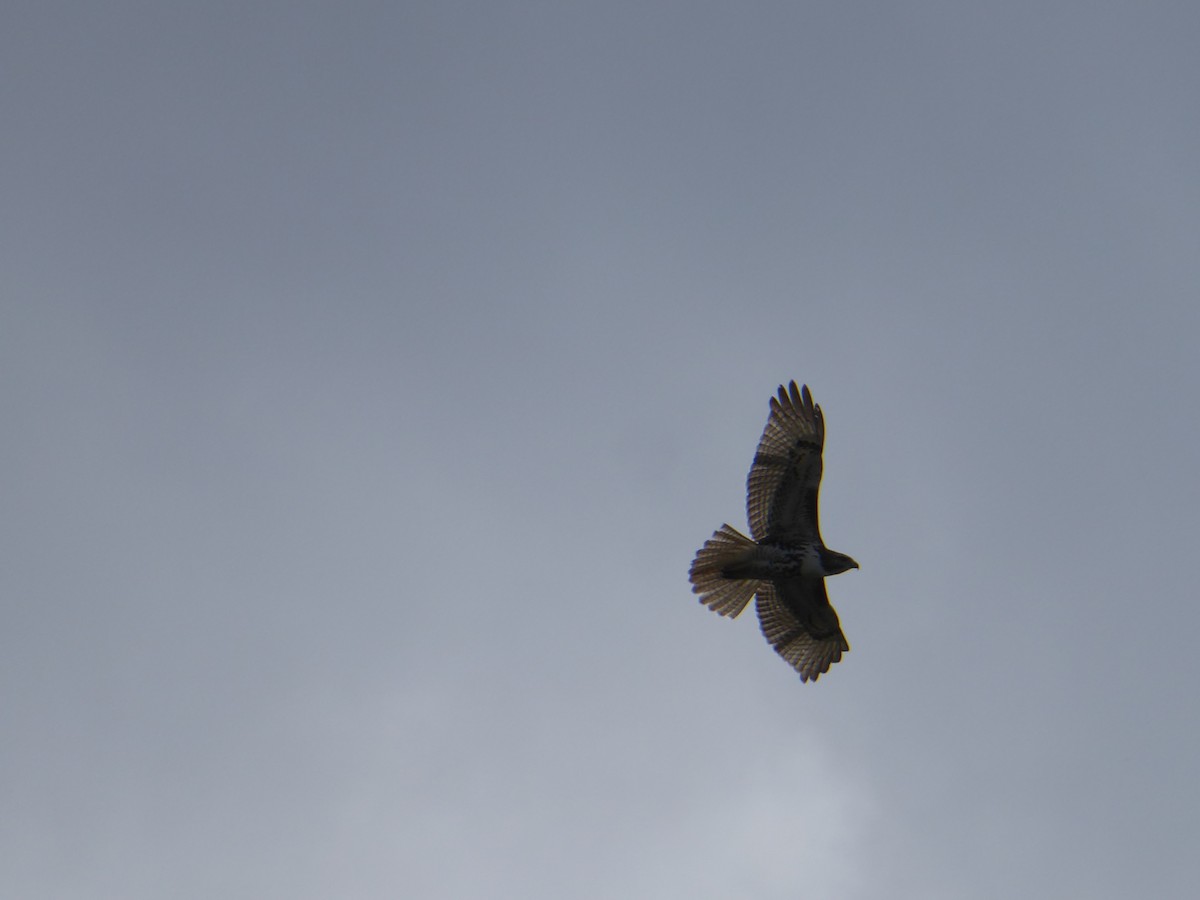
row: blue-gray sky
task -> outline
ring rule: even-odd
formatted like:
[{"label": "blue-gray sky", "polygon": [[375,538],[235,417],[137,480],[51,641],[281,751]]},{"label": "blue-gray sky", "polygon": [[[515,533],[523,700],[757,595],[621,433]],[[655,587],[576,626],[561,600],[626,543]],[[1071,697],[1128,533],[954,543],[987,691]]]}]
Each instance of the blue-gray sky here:
[{"label": "blue-gray sky", "polygon": [[[0,315],[0,398],[4,435],[0,650],[0,895],[63,898],[801,898],[1188,897],[1200,880],[1195,555],[1200,325],[1200,11],[1184,3],[609,3],[9,3],[0,28],[3,300]],[[821,523],[828,543],[863,565],[829,584],[853,651],[816,684],[803,685],[763,641],[751,615],[730,623],[701,608],[686,583],[691,554],[722,521],[744,527],[744,478],[776,385],[793,378],[810,384],[828,424]]]}]

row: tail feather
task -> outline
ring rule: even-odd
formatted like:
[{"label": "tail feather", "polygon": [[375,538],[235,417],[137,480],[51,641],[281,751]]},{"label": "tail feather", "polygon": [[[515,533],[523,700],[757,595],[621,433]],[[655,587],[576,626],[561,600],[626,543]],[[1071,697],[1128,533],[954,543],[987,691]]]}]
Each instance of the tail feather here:
[{"label": "tail feather", "polygon": [[726,524],[707,541],[697,554],[692,564],[689,577],[693,586],[693,592],[700,595],[700,601],[718,614],[732,618],[738,616],[753,597],[760,583],[757,579],[728,579],[723,573],[731,567],[744,563],[753,558],[758,548],[754,541]]}]

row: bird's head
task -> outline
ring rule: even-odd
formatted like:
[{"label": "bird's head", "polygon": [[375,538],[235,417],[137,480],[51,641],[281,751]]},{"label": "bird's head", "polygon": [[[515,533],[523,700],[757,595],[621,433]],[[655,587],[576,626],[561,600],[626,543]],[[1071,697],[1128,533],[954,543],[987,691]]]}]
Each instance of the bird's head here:
[{"label": "bird's head", "polygon": [[854,559],[847,555],[826,549],[822,555],[822,565],[827,575],[835,575],[853,569],[858,569],[859,565]]}]

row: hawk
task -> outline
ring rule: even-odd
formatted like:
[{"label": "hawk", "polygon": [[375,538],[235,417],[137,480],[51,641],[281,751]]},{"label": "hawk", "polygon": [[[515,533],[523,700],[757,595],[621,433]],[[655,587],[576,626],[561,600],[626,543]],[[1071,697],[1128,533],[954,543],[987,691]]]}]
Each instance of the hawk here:
[{"label": "hawk", "polygon": [[794,380],[770,399],[770,413],[747,479],[747,509],[751,538],[725,523],[694,556],[689,579],[701,602],[722,616],[737,617],[754,595],[762,633],[770,644],[798,672],[803,682],[814,681],[850,650],[836,614],[828,599],[824,579],[859,566],[851,557],[826,548],[819,532],[818,501],[825,430],[821,406],[814,404],[807,385],[799,390]]}]

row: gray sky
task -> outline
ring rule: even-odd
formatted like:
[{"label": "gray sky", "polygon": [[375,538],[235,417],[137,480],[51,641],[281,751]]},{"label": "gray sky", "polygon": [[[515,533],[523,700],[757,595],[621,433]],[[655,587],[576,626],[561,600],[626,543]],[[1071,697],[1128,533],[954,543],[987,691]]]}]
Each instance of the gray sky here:
[{"label": "gray sky", "polygon": [[[38,2],[8,3],[0,30],[4,186],[0,398],[4,435],[0,655],[0,895],[51,898],[949,898],[1194,897],[1200,841],[1195,582],[1200,312],[1200,11],[1185,3],[125,3]],[[827,413],[824,537],[863,566],[829,583],[853,651],[817,684],[804,685],[764,642],[751,615],[729,623],[698,605],[685,577],[693,552],[722,521],[744,528],[744,479],[776,385],[806,381]]]}]

